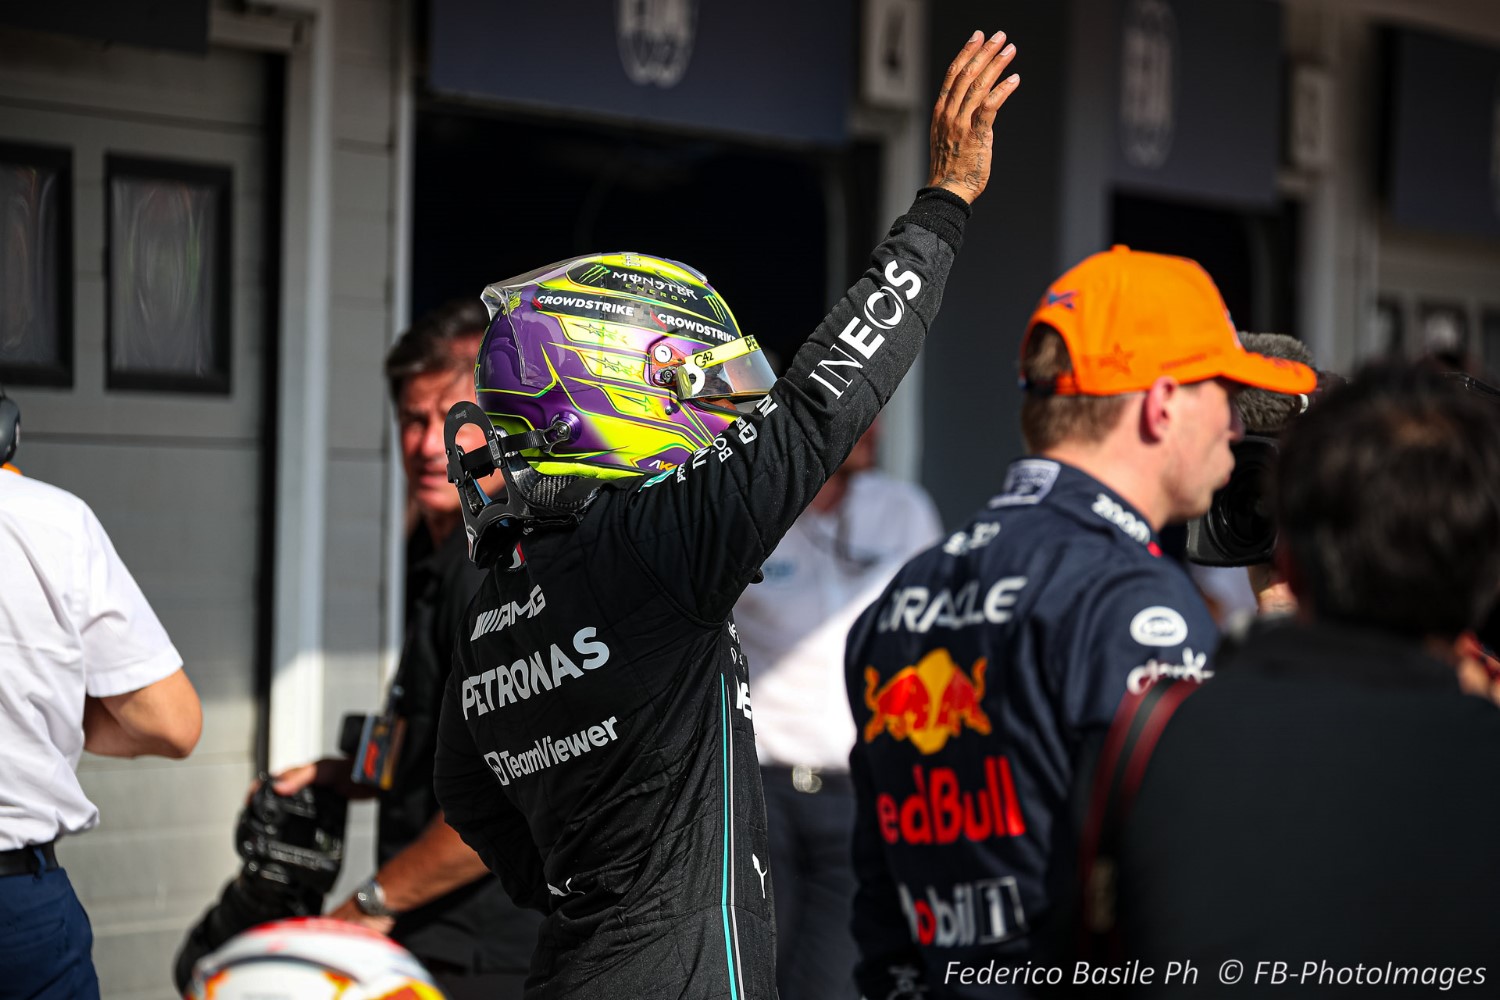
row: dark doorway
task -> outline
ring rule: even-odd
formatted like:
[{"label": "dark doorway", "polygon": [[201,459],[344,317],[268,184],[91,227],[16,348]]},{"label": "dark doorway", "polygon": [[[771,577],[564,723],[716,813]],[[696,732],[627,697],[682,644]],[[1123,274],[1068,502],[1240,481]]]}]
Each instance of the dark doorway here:
[{"label": "dark doorway", "polygon": [[1286,200],[1274,210],[1256,211],[1198,205],[1117,192],[1113,200],[1112,244],[1124,244],[1139,250],[1183,256],[1199,261],[1218,286],[1238,328],[1243,331],[1284,333],[1301,337],[1297,324],[1297,204]]},{"label": "dark doorway", "polygon": [[[592,124],[484,114],[468,108],[428,106],[417,120],[413,241],[413,309],[415,314],[458,295],[477,295],[486,284],[583,253],[631,250],[682,261],[705,273],[733,309],[742,328],[786,361],[827,311],[830,270],[836,280],[864,265],[862,257],[850,259],[846,243],[869,251],[878,157],[875,146],[856,146],[841,150],[777,149]],[[830,255],[830,239],[840,244]]]}]

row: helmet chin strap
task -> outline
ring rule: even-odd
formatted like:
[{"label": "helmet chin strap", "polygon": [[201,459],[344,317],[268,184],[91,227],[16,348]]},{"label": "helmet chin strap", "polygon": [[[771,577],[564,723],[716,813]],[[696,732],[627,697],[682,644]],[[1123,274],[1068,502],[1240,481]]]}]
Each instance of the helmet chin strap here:
[{"label": "helmet chin strap", "polygon": [[[511,550],[523,534],[537,526],[576,524],[599,490],[599,484],[586,477],[545,475],[536,471],[520,453],[535,449],[548,454],[572,435],[569,426],[559,419],[547,428],[514,435],[498,435],[487,415],[472,401],[460,401],[450,408],[445,424],[445,438],[448,478],[458,489],[470,558],[476,565],[486,569]],[[466,452],[456,441],[457,432],[466,424],[474,424],[485,436],[485,447]],[[499,471],[507,485],[503,496],[489,497],[477,482]]]},{"label": "helmet chin strap", "polygon": [[687,404],[708,412],[714,413],[732,420],[737,420],[748,415],[731,406],[726,406],[713,399],[688,399]]}]

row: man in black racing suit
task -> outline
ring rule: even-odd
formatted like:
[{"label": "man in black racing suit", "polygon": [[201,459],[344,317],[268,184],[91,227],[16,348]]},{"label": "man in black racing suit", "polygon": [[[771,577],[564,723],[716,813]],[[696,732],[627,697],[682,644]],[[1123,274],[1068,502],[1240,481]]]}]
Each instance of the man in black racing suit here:
[{"label": "man in black racing suit", "polygon": [[987,40],[977,31],[950,66],[933,115],[931,181],[873,254],[870,267],[818,327],[769,394],[692,459],[654,478],[606,481],[572,526],[540,528],[523,537],[512,559],[495,567],[471,603],[443,704],[434,786],[448,821],[497,874],[516,901],[546,911],[527,987],[527,997],[775,997],[775,942],[763,806],[745,664],[730,611],[769,553],[885,404],[915,358],[937,307],[973,201],[988,180],[992,117],[1020,80],[999,77],[1016,52],[999,32]]}]

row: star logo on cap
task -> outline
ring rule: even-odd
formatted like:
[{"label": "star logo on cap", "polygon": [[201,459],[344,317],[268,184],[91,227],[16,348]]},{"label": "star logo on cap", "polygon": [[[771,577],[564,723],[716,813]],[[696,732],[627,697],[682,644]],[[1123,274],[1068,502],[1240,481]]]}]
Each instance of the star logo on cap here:
[{"label": "star logo on cap", "polygon": [[1075,292],[1071,290],[1059,293],[1055,293],[1049,290],[1046,294],[1046,306],[1060,305],[1069,310],[1073,310],[1075,306],[1074,300]]},{"label": "star logo on cap", "polygon": [[1130,361],[1135,353],[1125,351],[1122,344],[1116,340],[1110,353],[1098,356],[1097,361],[1100,368],[1112,369],[1124,375],[1130,375]]}]

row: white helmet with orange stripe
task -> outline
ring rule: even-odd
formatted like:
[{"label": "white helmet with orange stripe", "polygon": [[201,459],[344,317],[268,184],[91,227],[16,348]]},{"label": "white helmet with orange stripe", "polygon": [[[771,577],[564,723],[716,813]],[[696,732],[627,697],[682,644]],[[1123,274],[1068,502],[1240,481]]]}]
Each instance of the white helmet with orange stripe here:
[{"label": "white helmet with orange stripe", "polygon": [[322,918],[296,918],[265,924],[238,935],[196,964],[185,1000],[443,1000],[443,995],[421,964],[407,951],[377,932],[345,922]]}]

